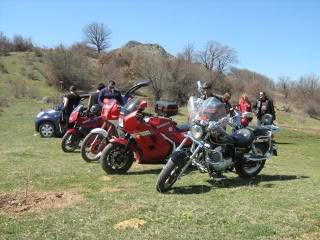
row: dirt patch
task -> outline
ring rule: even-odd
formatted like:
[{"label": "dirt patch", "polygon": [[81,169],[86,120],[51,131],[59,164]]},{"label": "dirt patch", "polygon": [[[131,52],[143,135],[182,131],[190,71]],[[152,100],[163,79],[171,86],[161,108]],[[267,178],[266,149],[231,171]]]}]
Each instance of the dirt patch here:
[{"label": "dirt patch", "polygon": [[107,192],[112,193],[121,191],[121,189],[117,188],[113,188],[105,187],[101,189],[100,192],[105,193]]},{"label": "dirt patch", "polygon": [[100,179],[100,180],[105,181],[111,181],[111,177],[109,176],[102,176]]},{"label": "dirt patch", "polygon": [[71,191],[65,191],[61,192],[29,192],[27,196],[25,192],[0,193],[0,214],[2,213],[12,215],[16,215],[33,212],[40,212],[41,210],[53,208],[62,208],[67,207],[74,204],[82,201],[81,195],[75,192]]},{"label": "dirt patch", "polygon": [[306,233],[301,236],[301,239],[308,240],[316,240],[320,239],[320,232],[308,232],[310,233]]},{"label": "dirt patch", "polygon": [[126,220],[115,225],[114,226],[115,229],[122,230],[129,228],[131,228],[138,229],[138,228],[143,226],[146,222],[146,221],[140,219],[134,218],[132,219]]}]

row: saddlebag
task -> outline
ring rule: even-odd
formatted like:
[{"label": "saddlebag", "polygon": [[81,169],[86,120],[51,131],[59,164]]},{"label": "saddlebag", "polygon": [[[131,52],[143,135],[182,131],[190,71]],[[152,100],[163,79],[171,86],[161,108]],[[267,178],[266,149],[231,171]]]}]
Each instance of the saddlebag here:
[{"label": "saddlebag", "polygon": [[178,112],[178,106],[176,102],[164,100],[160,100],[156,102],[155,107],[155,111],[158,115],[166,117],[170,117],[176,115]]}]

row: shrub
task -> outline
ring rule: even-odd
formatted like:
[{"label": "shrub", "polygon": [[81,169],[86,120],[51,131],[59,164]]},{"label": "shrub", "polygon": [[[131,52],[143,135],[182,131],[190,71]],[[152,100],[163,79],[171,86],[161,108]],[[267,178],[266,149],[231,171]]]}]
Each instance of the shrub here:
[{"label": "shrub", "polygon": [[19,99],[24,98],[39,99],[40,93],[39,95],[39,90],[37,87],[28,85],[24,82],[18,81],[20,82],[14,81],[10,81],[8,82],[14,97]]},{"label": "shrub", "polygon": [[7,69],[3,63],[0,63],[0,72],[5,73],[9,73]]},{"label": "shrub", "polygon": [[20,52],[28,51],[32,51],[33,49],[33,44],[30,38],[25,38],[20,35],[15,35],[13,39],[13,51],[22,51]]},{"label": "shrub", "polygon": [[4,55],[5,56],[9,55],[9,52],[12,51],[12,44],[10,40],[1,32],[0,33],[0,55]]},{"label": "shrub", "polygon": [[48,52],[46,61],[48,70],[48,76],[47,80],[49,85],[53,85],[60,89],[61,85],[64,89],[68,88],[70,85],[74,85],[83,90],[90,89],[93,81],[94,81],[94,72],[90,62],[88,58],[78,53],[66,48],[62,45]]}]

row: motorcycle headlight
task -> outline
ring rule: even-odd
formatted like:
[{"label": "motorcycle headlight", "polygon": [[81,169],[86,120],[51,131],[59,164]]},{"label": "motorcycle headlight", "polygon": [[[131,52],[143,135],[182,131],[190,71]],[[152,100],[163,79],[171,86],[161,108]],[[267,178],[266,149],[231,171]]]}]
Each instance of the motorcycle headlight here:
[{"label": "motorcycle headlight", "polygon": [[191,133],[194,138],[199,139],[203,136],[203,128],[201,126],[197,125],[193,125],[191,128]]}]

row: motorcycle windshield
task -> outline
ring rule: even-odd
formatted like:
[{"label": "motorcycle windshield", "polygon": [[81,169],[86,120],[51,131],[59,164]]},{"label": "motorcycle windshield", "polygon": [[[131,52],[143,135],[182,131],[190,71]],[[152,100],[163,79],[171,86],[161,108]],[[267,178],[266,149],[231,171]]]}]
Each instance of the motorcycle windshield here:
[{"label": "motorcycle windshield", "polygon": [[121,109],[121,114],[126,115],[127,115],[137,110],[140,104],[140,102],[143,100],[136,98],[129,100]]},{"label": "motorcycle windshield", "polygon": [[211,97],[205,100],[200,99],[195,97],[190,97],[188,103],[188,108],[189,120],[192,121],[198,120],[213,121],[217,121],[227,115],[225,107],[223,103],[218,99],[214,97]]}]

